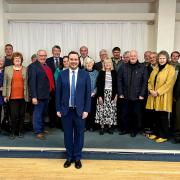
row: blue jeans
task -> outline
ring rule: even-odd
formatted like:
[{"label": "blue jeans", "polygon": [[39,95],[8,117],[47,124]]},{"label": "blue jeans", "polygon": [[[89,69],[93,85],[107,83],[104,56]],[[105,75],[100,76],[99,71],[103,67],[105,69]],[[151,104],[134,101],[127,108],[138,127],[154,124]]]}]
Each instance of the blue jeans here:
[{"label": "blue jeans", "polygon": [[46,110],[47,112],[48,103],[48,99],[43,99],[45,100],[38,100],[38,104],[36,105],[34,105],[33,118],[33,129],[35,134],[43,133],[44,131],[44,117]]}]

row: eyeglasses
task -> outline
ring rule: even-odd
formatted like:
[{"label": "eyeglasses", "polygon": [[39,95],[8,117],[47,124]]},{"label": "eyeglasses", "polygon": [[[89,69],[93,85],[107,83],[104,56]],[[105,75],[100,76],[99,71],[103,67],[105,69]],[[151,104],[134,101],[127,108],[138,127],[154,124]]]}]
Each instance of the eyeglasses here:
[{"label": "eyeglasses", "polygon": [[39,55],[37,56],[43,57],[47,57],[47,55]]}]

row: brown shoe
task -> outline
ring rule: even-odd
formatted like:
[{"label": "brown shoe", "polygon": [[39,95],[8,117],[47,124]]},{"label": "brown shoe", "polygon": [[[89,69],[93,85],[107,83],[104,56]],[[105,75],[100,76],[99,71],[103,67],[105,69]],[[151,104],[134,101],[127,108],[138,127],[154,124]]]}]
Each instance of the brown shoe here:
[{"label": "brown shoe", "polygon": [[50,132],[48,130],[44,130],[44,134],[48,134]]},{"label": "brown shoe", "polygon": [[40,133],[36,135],[36,139],[37,138],[41,140],[45,140],[46,138],[43,133]]}]

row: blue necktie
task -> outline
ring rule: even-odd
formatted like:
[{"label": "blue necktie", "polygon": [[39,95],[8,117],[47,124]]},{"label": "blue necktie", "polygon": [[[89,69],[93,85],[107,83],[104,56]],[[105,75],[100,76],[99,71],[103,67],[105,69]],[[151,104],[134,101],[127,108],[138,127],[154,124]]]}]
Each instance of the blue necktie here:
[{"label": "blue necktie", "polygon": [[75,105],[75,72],[73,71],[71,72],[73,73],[72,78],[71,91],[71,106],[74,107]]}]

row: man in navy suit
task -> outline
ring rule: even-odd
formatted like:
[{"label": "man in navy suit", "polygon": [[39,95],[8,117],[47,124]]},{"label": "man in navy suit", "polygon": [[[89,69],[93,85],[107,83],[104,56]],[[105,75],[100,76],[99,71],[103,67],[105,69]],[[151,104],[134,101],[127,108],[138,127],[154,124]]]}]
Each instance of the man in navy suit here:
[{"label": "man in navy suit", "polygon": [[[61,50],[60,46],[56,45],[55,44],[52,48],[52,52],[53,56],[48,58],[47,57],[46,63],[51,69],[54,75],[56,68],[58,68],[62,69],[63,67],[63,60],[60,56],[61,52]],[[49,126],[53,128],[54,127],[60,128],[61,126],[61,124],[59,120],[56,115],[55,100],[55,92],[52,91],[50,95],[50,98],[48,106],[48,111],[49,117],[50,123],[49,121]]]},{"label": "man in navy suit", "polygon": [[46,59],[46,63],[51,69],[54,74],[55,71],[57,67],[58,69],[58,67],[62,68],[63,62],[63,60],[61,56],[60,58],[61,50],[60,46],[56,45],[52,47],[52,52],[53,56]]},{"label": "man in navy suit", "polygon": [[74,160],[75,162],[75,167],[78,169],[82,167],[81,161],[82,151],[84,140],[84,134],[85,120],[88,115],[88,112],[90,112],[91,98],[91,86],[89,74],[83,70],[78,67],[80,62],[78,53],[74,51],[69,53],[69,69],[62,71],[59,75],[57,83],[56,92],[56,102],[57,116],[62,118],[62,123],[64,131],[64,141],[67,154],[67,159],[64,165],[65,168],[69,167]]}]

